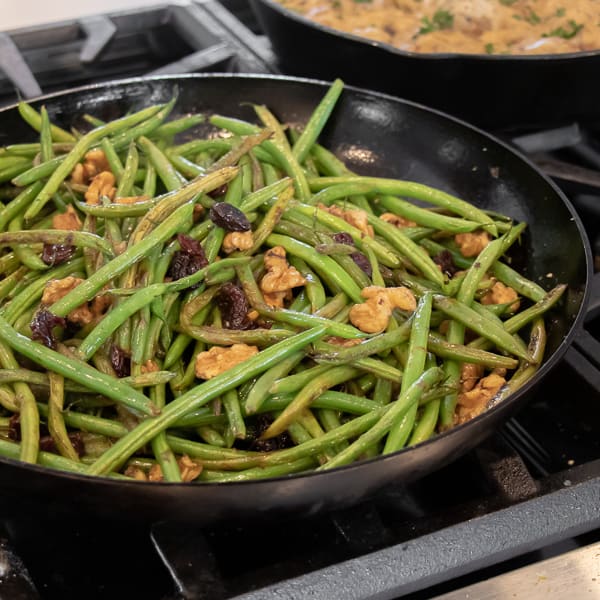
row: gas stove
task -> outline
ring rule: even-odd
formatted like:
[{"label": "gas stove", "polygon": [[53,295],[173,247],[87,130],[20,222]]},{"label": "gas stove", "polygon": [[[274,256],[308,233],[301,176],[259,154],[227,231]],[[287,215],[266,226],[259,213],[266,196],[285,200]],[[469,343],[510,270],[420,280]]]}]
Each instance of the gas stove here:
[{"label": "gas stove", "polygon": [[[492,437],[459,460],[407,486],[396,482],[358,506],[305,519],[273,523],[248,522],[201,527],[164,522],[146,526],[125,522],[90,522],[75,515],[57,521],[52,515],[0,515],[0,598],[126,598],[216,600],[232,599],[355,598],[478,598],[486,593],[476,586],[511,580],[510,597],[533,572],[539,577],[536,592],[548,596],[563,566],[600,552],[600,283],[600,274],[596,274],[587,322],[562,362],[533,394],[530,403]],[[249,6],[244,0],[208,0],[157,5],[153,7],[103,14],[0,33],[0,105],[70,87],[138,75],[195,72],[283,73]],[[600,133],[587,123],[569,123],[550,131],[493,131],[522,151],[561,186],[582,217],[596,257],[600,256]],[[600,597],[600,575],[592,572],[578,582]],[[571,595],[578,598],[576,587],[568,588]]]}]

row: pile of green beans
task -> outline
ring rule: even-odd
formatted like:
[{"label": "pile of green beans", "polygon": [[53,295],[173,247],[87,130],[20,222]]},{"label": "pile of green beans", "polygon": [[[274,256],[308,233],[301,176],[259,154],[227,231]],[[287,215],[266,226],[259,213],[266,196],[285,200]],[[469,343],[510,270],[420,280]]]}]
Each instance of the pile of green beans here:
[{"label": "pile of green beans", "polygon": [[[90,131],[68,131],[49,121],[48,111],[20,102],[19,114],[37,133],[38,141],[0,147],[0,358],[0,455],[86,475],[146,480],[153,471],[166,481],[223,482],[282,476],[304,471],[325,470],[396,451],[424,441],[459,423],[462,364],[480,365],[485,374],[502,368],[507,381],[489,401],[490,406],[515,391],[535,374],[545,355],[545,313],[561,300],[565,285],[547,291],[515,270],[506,259],[511,246],[519,243],[527,226],[421,183],[356,175],[317,141],[343,90],[343,82],[335,80],[302,128],[281,123],[266,106],[254,105],[255,123],[216,114],[170,118],[177,97],[109,122],[83,114]],[[363,289],[407,287],[415,296],[416,310],[393,309],[387,325],[377,333],[364,332],[351,318],[353,306],[364,302]],[[283,308],[268,303],[260,284],[266,270],[264,255],[273,247],[284,248],[288,262],[306,281],[293,289]],[[115,180],[115,200],[101,195],[96,205],[85,201],[92,182],[76,182],[71,174],[91,150],[102,150]],[[204,381],[197,376],[195,366],[198,353],[235,344],[255,345],[259,352]],[[226,232],[210,215],[216,203],[229,203],[251,223],[252,247],[225,251]],[[232,283],[245,297],[254,327],[228,328],[219,296]],[[200,245],[208,263],[175,277],[170,269],[182,249],[182,235]],[[475,256],[463,257],[454,235],[486,231],[491,241]],[[517,291],[520,305],[480,302],[495,280]],[[75,309],[91,305],[100,297],[110,300],[104,312],[84,325],[69,318]],[[43,303],[44,289],[69,276],[83,280],[62,297]],[[72,231],[53,228],[53,218],[70,210],[78,216],[82,228]],[[44,249],[72,248],[65,262],[45,262]],[[357,210],[372,229],[371,236],[344,215]],[[198,137],[198,124],[206,121],[225,136]],[[48,341],[38,336],[39,319],[54,317]],[[180,462],[184,454],[197,465],[192,478],[184,477]],[[401,228],[379,217],[390,212],[414,223]],[[442,255],[461,271],[446,273],[436,264]]]}]

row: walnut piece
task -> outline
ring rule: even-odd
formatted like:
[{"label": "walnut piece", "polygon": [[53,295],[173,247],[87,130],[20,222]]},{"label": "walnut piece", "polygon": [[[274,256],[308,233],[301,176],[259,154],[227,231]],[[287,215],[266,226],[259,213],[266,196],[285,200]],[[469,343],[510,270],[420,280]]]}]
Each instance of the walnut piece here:
[{"label": "walnut piece", "polygon": [[376,286],[370,286],[361,290],[361,296],[367,300],[363,303],[354,305],[350,310],[349,317],[352,324],[365,333],[381,333],[388,325],[392,312],[395,308],[413,312],[416,308],[416,300],[411,290],[402,286],[387,288]]},{"label": "walnut piece", "polygon": [[72,183],[83,185],[89,184],[90,181],[98,174],[104,171],[110,171],[110,166],[103,150],[99,149],[95,149],[86,153],[84,157],[84,162],[76,165],[71,174],[71,179]]},{"label": "walnut piece", "polygon": [[[194,462],[188,455],[182,455],[177,461],[181,476],[182,482],[187,483],[196,479],[201,473],[203,469],[202,464]],[[154,482],[158,482],[164,479],[162,470],[159,463],[153,464],[148,473],[147,480]],[[130,476],[134,476],[137,480],[142,478],[136,475],[136,473],[132,471]],[[131,467],[124,473],[127,475],[129,470]],[[145,476],[142,470],[142,474]],[[136,470],[141,471],[141,469]]]},{"label": "walnut piece", "polygon": [[140,370],[142,374],[146,373],[157,372],[160,370],[158,365],[157,364],[157,363],[150,359],[148,359],[145,363],[141,365]]},{"label": "walnut piece", "polygon": [[252,248],[254,241],[252,231],[239,232],[235,231],[229,232],[224,236],[222,248],[225,253],[229,254],[237,250],[246,250]]},{"label": "walnut piece", "polygon": [[229,347],[224,347],[214,346],[207,351],[201,352],[196,356],[195,371],[197,377],[201,379],[210,379],[223,372],[239,364],[259,352],[257,347],[244,344],[235,344]]},{"label": "walnut piece", "polygon": [[59,230],[68,230],[72,231],[81,230],[82,226],[82,223],[78,215],[73,206],[69,204],[65,212],[57,214],[52,217],[52,228]]},{"label": "walnut piece", "polygon": [[409,227],[413,227],[417,225],[417,223],[413,221],[392,213],[383,213],[379,218],[384,221],[389,223],[399,228]]},{"label": "walnut piece", "polygon": [[305,278],[293,267],[288,264],[285,249],[280,246],[275,246],[266,252],[264,256],[264,264],[267,270],[260,283],[260,287],[266,303],[272,307],[283,307],[285,300],[291,299],[291,290],[296,287],[303,286],[306,282]]},{"label": "walnut piece", "polygon": [[505,377],[506,371],[503,369],[497,369],[485,377],[481,378],[473,388],[468,391],[461,392],[458,396],[457,407],[456,420],[458,424],[463,423],[481,414],[486,408],[488,404],[506,382]]},{"label": "walnut piece", "polygon": [[467,392],[473,389],[478,381],[483,375],[484,371],[483,366],[472,363],[463,363],[461,369],[460,383],[461,385],[460,392]]},{"label": "walnut piece", "polygon": [[487,245],[491,239],[488,233],[480,230],[472,232],[456,234],[454,238],[456,243],[459,247],[461,254],[466,257],[476,257]]},{"label": "walnut piece", "polygon": [[518,310],[520,304],[517,292],[512,288],[503,284],[502,282],[496,282],[490,289],[481,299],[481,304],[487,305],[494,304],[501,304],[512,303],[510,307],[511,311],[515,311]]},{"label": "walnut piece", "polygon": [[[72,310],[67,316],[67,320],[82,325],[86,325],[90,323],[97,322],[102,316],[112,301],[109,295],[100,294],[91,300]],[[42,304],[46,305],[50,305],[59,300],[65,296],[78,285],[84,281],[83,279],[69,275],[67,278],[51,280],[45,286],[42,297]]]},{"label": "walnut piece", "polygon": [[109,171],[102,171],[92,179],[84,196],[87,204],[94,205],[100,204],[100,197],[107,197],[111,200],[113,199],[116,192],[114,175]]},{"label": "walnut piece", "polygon": [[143,469],[131,465],[126,468],[124,475],[140,481],[146,481],[149,479]]},{"label": "walnut piece", "polygon": [[338,206],[327,206],[319,202],[318,208],[342,219],[359,230],[364,234],[374,238],[374,231],[371,225],[368,224],[368,215],[366,211],[359,209],[343,209]]}]

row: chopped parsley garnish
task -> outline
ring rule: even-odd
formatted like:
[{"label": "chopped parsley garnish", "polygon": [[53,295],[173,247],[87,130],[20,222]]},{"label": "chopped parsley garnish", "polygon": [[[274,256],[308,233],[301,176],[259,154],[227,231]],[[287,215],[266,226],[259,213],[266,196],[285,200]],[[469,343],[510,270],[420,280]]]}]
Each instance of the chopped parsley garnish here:
[{"label": "chopped parsley garnish", "polygon": [[528,14],[524,16],[517,14],[513,14],[513,18],[517,20],[523,20],[533,25],[539,24],[541,21],[541,19],[532,9],[528,8]]},{"label": "chopped parsley garnish", "polygon": [[564,39],[571,39],[582,29],[584,25],[577,23],[571,19],[568,23],[567,27],[563,27],[561,26],[547,33],[542,34],[542,37],[560,37]]},{"label": "chopped parsley garnish", "polygon": [[373,1],[371,0],[352,0],[356,3],[370,3]]},{"label": "chopped parsley garnish", "polygon": [[516,2],[518,0],[500,0],[500,3],[505,6],[510,6]]},{"label": "chopped parsley garnish", "polygon": [[555,16],[560,17],[564,16],[566,11],[564,8],[558,8],[556,11]]},{"label": "chopped parsley garnish", "polygon": [[422,26],[419,31],[418,35],[429,33],[435,31],[450,29],[453,25],[454,15],[448,11],[444,10],[439,10],[434,13],[431,19],[424,17],[421,20]]},{"label": "chopped parsley garnish", "polygon": [[494,44],[492,43],[488,43],[486,44],[485,45],[485,52],[488,54],[494,54]]}]

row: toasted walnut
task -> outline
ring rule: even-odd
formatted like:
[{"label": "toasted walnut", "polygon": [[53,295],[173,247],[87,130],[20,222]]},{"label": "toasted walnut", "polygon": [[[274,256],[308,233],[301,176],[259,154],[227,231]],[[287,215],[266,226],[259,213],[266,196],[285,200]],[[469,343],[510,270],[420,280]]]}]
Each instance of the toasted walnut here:
[{"label": "toasted walnut", "polygon": [[512,303],[510,308],[513,312],[518,310],[520,304],[517,292],[512,288],[500,282],[496,282],[486,294],[481,299],[481,303],[486,305],[495,304],[501,304]]},{"label": "toasted walnut", "polygon": [[461,386],[460,391],[465,392],[472,390],[475,386],[477,382],[483,375],[484,370],[483,366],[472,363],[463,363],[461,370],[460,382]]},{"label": "toasted walnut", "polygon": [[148,473],[148,480],[152,482],[158,482],[163,480],[163,475],[162,470],[159,463],[153,464]]},{"label": "toasted walnut", "polygon": [[151,198],[146,195],[141,195],[139,196],[127,196],[123,197],[121,196],[115,197],[114,202],[117,204],[132,204],[149,200]]},{"label": "toasted walnut", "polygon": [[[83,325],[98,321],[111,303],[111,297],[104,294],[98,294],[91,302],[87,302],[76,308],[67,315],[67,319],[71,322]],[[42,297],[42,304],[50,305],[59,300],[85,280],[73,276],[69,276],[65,278],[56,280],[50,280],[45,286]]]},{"label": "toasted walnut", "polygon": [[209,379],[233,367],[258,353],[258,347],[244,344],[235,344],[230,347],[222,347],[214,346],[207,351],[201,352],[196,356],[195,371],[197,377],[203,379]]},{"label": "toasted walnut", "polygon": [[413,227],[417,225],[417,223],[413,221],[392,213],[383,213],[379,218],[384,221],[389,223],[399,228],[409,227]]},{"label": "toasted walnut", "polygon": [[100,149],[96,149],[88,151],[84,158],[84,162],[76,165],[71,174],[71,179],[72,183],[83,185],[87,184],[98,174],[104,171],[110,171],[110,167],[104,151]]},{"label": "toasted walnut", "polygon": [[65,212],[57,214],[52,217],[52,229],[76,231],[81,229],[82,223],[78,215],[73,206],[69,204]]},{"label": "toasted walnut", "polygon": [[291,291],[294,287],[303,286],[306,282],[305,278],[293,267],[289,265],[286,259],[286,253],[283,247],[279,246],[275,246],[266,252],[264,258],[264,264],[267,270],[260,283],[260,287],[266,303],[274,307],[283,307],[284,301],[291,298]]},{"label": "toasted walnut", "polygon": [[97,175],[92,179],[84,196],[87,204],[94,205],[100,204],[100,197],[107,197],[112,200],[114,197],[116,190],[114,186],[115,182],[115,176],[109,171],[103,171]]},{"label": "toasted walnut", "polygon": [[454,238],[456,243],[459,247],[461,254],[466,257],[473,257],[478,255],[487,245],[491,239],[488,233],[484,231],[475,231],[473,232],[456,234]]},{"label": "toasted walnut", "polygon": [[361,296],[367,300],[363,303],[354,305],[351,309],[349,315],[351,323],[362,331],[368,333],[378,333],[384,330],[388,325],[393,309],[398,308],[402,310],[414,311],[416,307],[416,300],[413,293],[407,288],[401,287],[386,288],[378,286],[370,286],[361,290]]},{"label": "toasted walnut", "polygon": [[372,227],[368,222],[368,215],[365,210],[357,209],[343,209],[337,206],[327,206],[320,203],[318,208],[343,219],[348,223],[358,229],[365,235],[372,237],[374,237],[374,232]]},{"label": "toasted walnut", "polygon": [[124,475],[140,481],[146,481],[149,479],[143,469],[131,465],[126,468]]},{"label": "toasted walnut", "polygon": [[[201,473],[203,468],[202,465],[191,460],[188,455],[183,455],[178,459],[177,463],[180,471],[182,482],[186,483],[195,480]],[[158,463],[154,463],[150,469],[147,477],[141,469],[135,469],[141,472],[145,480],[156,482],[163,481],[164,478],[162,469]],[[137,476],[136,479],[142,479],[141,476]],[[136,476],[132,469],[132,476]],[[124,473],[127,475],[130,468]]]},{"label": "toasted walnut", "polygon": [[141,365],[140,369],[141,373],[145,373],[158,372],[160,369],[156,362],[150,359],[148,359],[145,363]]},{"label": "toasted walnut", "polygon": [[222,247],[223,251],[228,254],[236,250],[246,250],[252,248],[254,242],[252,232],[250,229],[249,231],[239,232],[235,231],[229,232],[224,236]]},{"label": "toasted walnut", "polygon": [[182,455],[178,461],[178,465],[181,473],[181,477],[183,482],[189,482],[194,480],[198,478],[202,471],[202,465],[193,461],[186,455]]},{"label": "toasted walnut", "polygon": [[460,393],[458,397],[457,415],[456,416],[458,423],[463,423],[475,417],[483,412],[492,398],[496,395],[501,388],[506,382],[504,377],[505,370],[493,371],[490,375],[480,379],[477,383],[471,390]]}]

